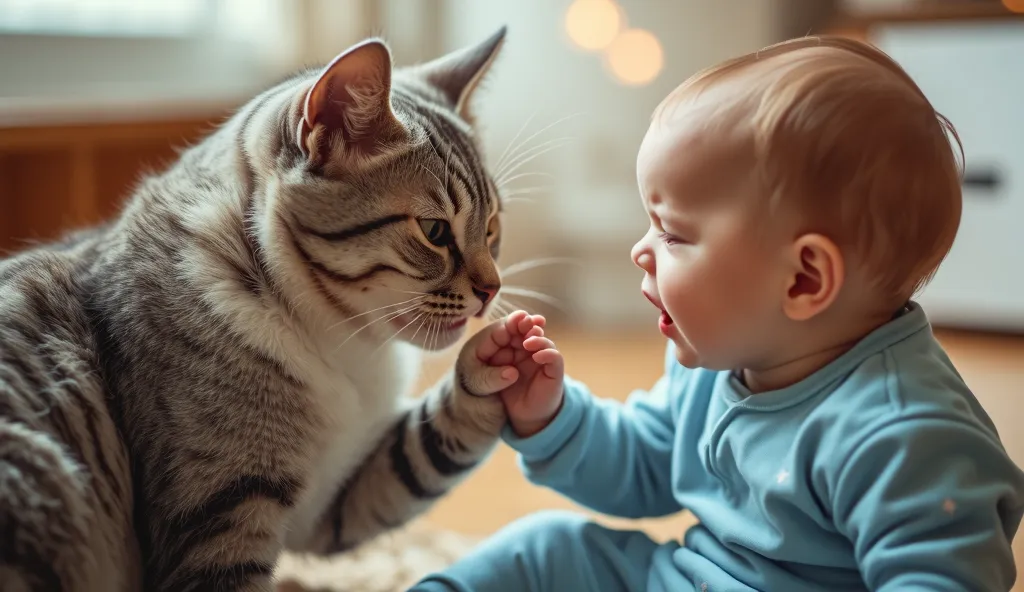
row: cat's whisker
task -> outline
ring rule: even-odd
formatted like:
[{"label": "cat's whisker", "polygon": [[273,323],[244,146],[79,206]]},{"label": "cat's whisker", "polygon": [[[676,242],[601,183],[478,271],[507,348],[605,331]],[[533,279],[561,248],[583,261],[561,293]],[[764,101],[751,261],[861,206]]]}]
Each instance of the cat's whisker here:
[{"label": "cat's whisker", "polygon": [[342,320],[328,327],[327,332],[329,332],[346,323],[352,320],[378,311],[407,305],[413,302],[417,302],[422,300],[427,296],[418,296],[404,301],[375,308],[352,316]]},{"label": "cat's whisker", "polygon": [[419,295],[404,301],[386,305],[349,317],[346,321],[354,319],[377,311],[409,304],[425,299],[426,295]]},{"label": "cat's whisker", "polygon": [[443,187],[447,187],[450,179],[450,160],[453,146],[449,145],[447,155],[445,161],[445,181],[442,185]]},{"label": "cat's whisker", "polygon": [[510,182],[508,175],[511,175],[524,166],[528,164],[535,159],[556,149],[569,144],[567,141],[562,143],[545,146],[543,148],[525,155],[522,160],[515,163],[510,169],[505,172],[503,177],[497,180],[496,183],[501,183],[506,185]]},{"label": "cat's whisker", "polygon": [[545,140],[536,145],[532,146],[524,147],[511,155],[502,163],[500,167],[495,167],[493,177],[499,181],[506,175],[511,167],[525,155],[528,154],[542,146],[546,146],[552,143],[563,141],[568,141],[570,137],[563,137]]},{"label": "cat's whisker", "polygon": [[431,317],[431,324],[428,330],[428,338],[430,339],[428,349],[429,351],[433,351],[436,340],[439,334],[440,322],[436,317]]},{"label": "cat's whisker", "polygon": [[421,312],[408,323],[392,335],[377,347],[372,353],[375,353],[382,349],[392,340],[400,334],[407,328],[417,321],[420,318],[429,313]]},{"label": "cat's whisker", "polygon": [[[519,144],[513,152],[519,151],[522,147],[527,145],[530,141],[551,128],[572,118],[584,114],[581,112],[571,114],[561,118],[542,128],[525,139]],[[509,158],[513,160],[519,156]]]},{"label": "cat's whisker", "polygon": [[[514,151],[503,161],[500,167],[496,167],[497,176],[508,171],[509,167],[528,153],[537,149],[537,145],[529,145],[530,141],[567,118],[562,118],[562,120],[554,122],[550,125],[543,128],[523,140],[516,146]],[[542,144],[549,143],[554,140],[548,139],[540,143]],[[562,139],[571,139],[566,137],[561,138]]]},{"label": "cat's whisker", "polygon": [[438,152],[436,147],[433,143],[429,143],[432,150],[439,160],[444,160]]},{"label": "cat's whisker", "polygon": [[513,197],[509,198],[503,199],[503,205],[510,205],[518,203],[536,203],[535,199],[527,197]]},{"label": "cat's whisker", "polygon": [[434,317],[432,314],[425,317],[426,323],[426,330],[424,334],[423,342],[422,346],[424,350],[429,350],[429,344],[434,322]]},{"label": "cat's whisker", "polygon": [[543,302],[563,312],[568,312],[564,304],[559,299],[544,293],[534,290],[517,286],[506,286],[501,289],[511,295],[533,299]]},{"label": "cat's whisker", "polygon": [[419,323],[416,330],[412,336],[409,341],[413,342],[421,329],[422,329],[424,325],[424,321],[429,317],[429,313],[425,313],[418,316],[417,319]]},{"label": "cat's whisker", "polygon": [[531,114],[510,141],[495,164],[495,170],[499,169],[503,166],[506,157],[510,155],[510,151],[515,143],[537,114],[537,110],[534,110],[533,114]]},{"label": "cat's whisker", "polygon": [[579,260],[571,258],[559,257],[550,257],[548,258],[540,258],[527,260],[513,264],[499,271],[500,276],[504,279],[539,267],[561,264],[582,264]]},{"label": "cat's whisker", "polygon": [[552,191],[552,187],[548,186],[531,186],[529,187],[517,188],[510,191],[501,193],[501,196],[503,200],[523,195],[527,195],[548,192]]},{"label": "cat's whisker", "polygon": [[492,315],[496,312],[498,314],[489,320],[492,322],[508,315],[511,314],[512,311],[507,308],[504,304],[504,300],[499,298],[493,305],[491,313]]},{"label": "cat's whisker", "polygon": [[436,348],[440,342],[442,333],[444,329],[445,324],[445,320],[442,318],[438,318],[437,323],[437,329],[435,332],[435,340],[434,347]]},{"label": "cat's whisker", "polygon": [[427,296],[433,296],[434,294],[423,292],[404,290],[402,290],[385,286],[381,286],[387,289],[395,292],[407,294],[413,294]]},{"label": "cat's whisker", "polygon": [[444,185],[438,177],[429,169],[424,165],[421,164],[420,167],[434,178],[437,180],[438,184],[444,187]]},{"label": "cat's whisker", "polygon": [[364,325],[348,336],[335,350],[336,351],[340,349],[351,339],[368,327],[376,323],[383,322],[387,322],[415,309],[421,305],[418,301],[417,303],[395,312],[386,313]]},{"label": "cat's whisker", "polygon": [[545,177],[552,178],[555,176],[550,173],[539,171],[530,171],[528,172],[518,173],[506,178],[502,178],[500,182],[496,182],[499,191],[505,188],[512,182],[521,178],[532,177]]},{"label": "cat's whisker", "polygon": [[512,160],[501,170],[495,174],[496,184],[507,183],[507,177],[520,168],[538,157],[571,142],[573,138],[557,138],[542,143],[524,151]]},{"label": "cat's whisker", "polygon": [[517,302],[510,299],[506,299],[510,309],[513,311],[522,310],[529,312],[533,314],[530,307],[525,306]]}]

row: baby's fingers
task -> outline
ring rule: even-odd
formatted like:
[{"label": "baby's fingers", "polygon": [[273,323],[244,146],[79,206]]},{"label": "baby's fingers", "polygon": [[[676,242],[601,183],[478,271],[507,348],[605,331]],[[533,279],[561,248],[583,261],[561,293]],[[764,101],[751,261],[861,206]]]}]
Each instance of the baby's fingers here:
[{"label": "baby's fingers", "polygon": [[546,319],[541,315],[527,315],[518,321],[518,330],[520,334],[526,334],[534,327],[544,327],[546,323]]},{"label": "baby's fingers", "polygon": [[564,375],[564,359],[561,353],[557,349],[549,348],[538,351],[532,355],[533,361],[542,367],[544,375],[550,379],[561,380]]},{"label": "baby's fingers", "polygon": [[525,320],[529,319],[529,316],[527,312],[522,310],[518,310],[507,316],[505,323],[505,327],[509,334],[513,336],[518,335],[524,332],[519,330],[519,328]]},{"label": "baby's fingers", "polygon": [[541,336],[532,336],[524,340],[523,345],[524,349],[531,352],[536,352],[543,349],[554,349],[555,347],[554,343],[548,338]]}]

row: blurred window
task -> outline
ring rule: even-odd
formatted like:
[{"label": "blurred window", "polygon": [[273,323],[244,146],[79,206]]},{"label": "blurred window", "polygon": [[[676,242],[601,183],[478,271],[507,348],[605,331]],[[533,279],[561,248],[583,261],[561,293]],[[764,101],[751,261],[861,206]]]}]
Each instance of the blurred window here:
[{"label": "blurred window", "polygon": [[193,35],[214,18],[215,8],[213,0],[0,0],[0,34],[93,36],[108,37],[176,37]]}]

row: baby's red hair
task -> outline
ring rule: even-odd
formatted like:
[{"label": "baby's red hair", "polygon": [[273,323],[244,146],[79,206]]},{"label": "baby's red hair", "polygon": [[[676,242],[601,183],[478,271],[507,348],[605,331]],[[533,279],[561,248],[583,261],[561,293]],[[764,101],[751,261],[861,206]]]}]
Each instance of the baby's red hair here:
[{"label": "baby's red hair", "polygon": [[[749,125],[768,209],[795,208],[806,232],[824,233],[835,241],[852,264],[865,271],[887,301],[900,305],[928,282],[952,246],[961,218],[962,145],[952,124],[936,110],[908,74],[885,53],[865,43],[838,37],[806,37],[783,42],[696,73],[668,96],[655,112],[655,121],[670,116],[672,109],[720,82],[741,80],[743,91],[717,109]],[[959,147],[960,162],[952,147],[952,141]]]}]

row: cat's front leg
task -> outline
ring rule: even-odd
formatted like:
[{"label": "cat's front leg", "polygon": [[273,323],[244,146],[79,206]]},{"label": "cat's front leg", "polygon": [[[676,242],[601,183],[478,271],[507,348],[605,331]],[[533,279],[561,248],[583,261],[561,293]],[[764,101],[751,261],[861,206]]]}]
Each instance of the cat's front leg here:
[{"label": "cat's front leg", "polygon": [[398,527],[423,512],[467,476],[494,448],[507,417],[498,397],[479,396],[469,390],[475,387],[466,381],[456,369],[420,399],[407,401],[392,427],[366,459],[360,468],[333,498],[311,538],[301,550],[322,554],[334,553],[349,549],[385,531]]},{"label": "cat's front leg", "polygon": [[[168,508],[155,503],[148,506],[148,528],[152,542],[146,569],[146,590],[176,592],[215,590],[247,592],[267,592],[274,589],[271,579],[274,567],[282,548],[282,535],[286,516],[300,490],[299,482],[284,475],[249,475],[234,475],[227,479],[187,479],[189,491]],[[181,483],[172,485],[173,490],[180,488]]]}]

